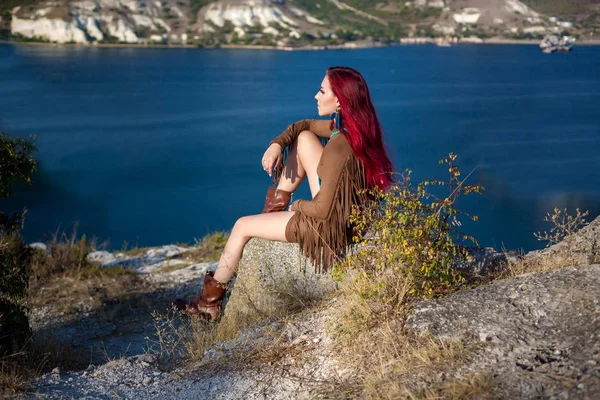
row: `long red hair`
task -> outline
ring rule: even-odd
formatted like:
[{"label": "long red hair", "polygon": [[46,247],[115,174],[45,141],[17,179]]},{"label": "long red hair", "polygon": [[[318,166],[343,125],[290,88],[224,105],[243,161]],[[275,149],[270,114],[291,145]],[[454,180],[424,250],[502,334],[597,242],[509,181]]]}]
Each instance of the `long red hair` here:
[{"label": "long red hair", "polygon": [[345,135],[354,153],[364,165],[367,187],[371,189],[376,186],[383,191],[393,182],[393,166],[386,153],[383,142],[381,126],[374,108],[366,82],[361,74],[353,68],[337,66],[328,68],[326,74],[333,92],[338,99],[341,119],[341,132]]}]

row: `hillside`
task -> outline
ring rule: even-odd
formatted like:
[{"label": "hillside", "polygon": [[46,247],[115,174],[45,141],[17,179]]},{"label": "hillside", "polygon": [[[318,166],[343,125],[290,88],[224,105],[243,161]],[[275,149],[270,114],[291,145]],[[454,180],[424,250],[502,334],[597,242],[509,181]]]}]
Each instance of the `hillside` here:
[{"label": "hillside", "polygon": [[577,35],[586,38],[595,37],[598,31],[600,13],[591,0],[579,0],[574,2],[542,0],[419,0],[413,1],[387,0],[375,2],[360,0],[330,0],[326,1],[306,0],[166,0],[158,1],[132,0],[5,0],[0,5],[0,36],[15,40],[69,43],[186,44],[208,46],[223,44],[279,46],[332,45],[358,41],[395,42],[407,37],[506,38],[539,38],[548,33]]},{"label": "hillside", "polygon": [[364,292],[364,283],[350,276],[339,283],[329,275],[313,274],[312,267],[298,268],[298,245],[254,239],[245,248],[240,271],[232,286],[223,318],[218,325],[180,318],[165,310],[169,299],[197,291],[202,274],[215,263],[197,263],[198,249],[169,246],[151,249],[138,249],[132,254],[93,252],[87,258],[109,269],[119,265],[136,273],[118,280],[128,282],[118,292],[115,281],[104,280],[105,289],[97,290],[98,282],[61,278],[61,282],[70,282],[70,289],[48,282],[32,300],[33,325],[37,340],[42,337],[62,350],[62,362],[76,355],[87,357],[79,367],[48,366],[47,373],[29,382],[29,393],[43,399],[97,398],[208,399],[313,399],[317,398],[472,399],[532,399],[536,398],[595,399],[600,395],[600,299],[600,254],[597,247],[600,225],[600,218],[554,246],[523,255],[480,248],[462,268],[483,278],[478,285],[467,285],[461,290],[437,299],[414,299],[405,304],[381,303],[378,296]]}]

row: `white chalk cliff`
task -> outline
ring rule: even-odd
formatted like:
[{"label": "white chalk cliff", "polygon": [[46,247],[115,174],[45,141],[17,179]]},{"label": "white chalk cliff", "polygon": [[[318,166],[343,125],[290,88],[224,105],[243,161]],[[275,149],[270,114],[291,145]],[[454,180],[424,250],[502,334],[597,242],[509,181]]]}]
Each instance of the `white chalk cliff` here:
[{"label": "white chalk cliff", "polygon": [[[42,0],[32,6],[13,8],[9,32],[15,37],[62,43],[93,43],[98,42],[119,43],[150,43],[154,42],[187,43],[206,35],[237,34],[239,38],[265,36],[285,41],[300,38],[302,33],[308,33],[314,36],[334,37],[337,30],[346,28],[342,18],[338,24],[328,21],[325,14],[314,15],[287,0],[221,0],[208,3],[199,9],[189,0]],[[376,16],[347,4],[342,0],[309,0],[313,11],[322,7],[321,2],[329,3],[337,12],[336,16],[367,25],[374,24],[380,28],[389,24],[383,12],[397,13],[400,7],[438,9],[440,14],[436,21],[429,18],[427,24],[440,34],[449,35],[459,34],[470,25],[492,26],[496,29],[501,28],[508,33],[520,32],[541,33],[571,26],[569,22],[547,17],[536,12],[518,0],[491,0],[485,3],[478,0],[467,0],[459,3],[449,0],[417,0],[405,2],[400,6],[383,0],[379,5],[381,12]]]}]

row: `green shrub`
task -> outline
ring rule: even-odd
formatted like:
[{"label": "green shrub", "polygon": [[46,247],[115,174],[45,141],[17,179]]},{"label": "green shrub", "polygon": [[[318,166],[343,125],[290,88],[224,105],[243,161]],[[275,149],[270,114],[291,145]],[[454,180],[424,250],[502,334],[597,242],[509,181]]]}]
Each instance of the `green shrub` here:
[{"label": "green shrub", "polygon": [[[29,273],[31,264],[32,252],[25,244],[20,234],[20,230],[23,223],[23,213],[16,213],[10,216],[0,211],[0,357],[20,350],[30,332],[28,320],[21,302],[27,294]],[[0,132],[0,198],[6,198],[12,195],[12,185],[17,181],[31,182],[31,175],[36,171],[36,163],[31,154],[35,148],[31,140],[27,139],[11,137]]]},{"label": "green shrub", "polygon": [[[362,209],[355,208],[349,220],[355,227],[354,241],[358,243],[358,249],[339,264],[334,271],[338,276],[344,276],[348,270],[359,270],[361,278],[381,282],[392,282],[364,286],[370,288],[364,296],[379,296],[385,301],[400,301],[405,298],[405,291],[411,296],[423,295],[428,296],[442,295],[456,289],[465,280],[460,271],[454,268],[458,261],[466,259],[466,250],[456,243],[460,241],[478,242],[469,235],[460,233],[457,229],[461,224],[458,217],[465,216],[477,221],[477,217],[468,215],[456,209],[456,202],[459,196],[474,193],[482,193],[483,187],[479,185],[465,185],[455,164],[456,156],[450,152],[448,157],[440,160],[440,164],[447,164],[449,173],[449,181],[431,180],[421,182],[415,188],[410,181],[411,170],[407,170],[390,189],[384,192],[376,190],[369,193],[374,200]],[[403,282],[409,282],[410,286],[407,291],[405,284],[394,283],[388,279],[382,281],[381,276],[396,277]],[[434,195],[435,187],[445,187],[449,194],[440,198]],[[402,287],[402,293],[398,293],[393,287]]]}]

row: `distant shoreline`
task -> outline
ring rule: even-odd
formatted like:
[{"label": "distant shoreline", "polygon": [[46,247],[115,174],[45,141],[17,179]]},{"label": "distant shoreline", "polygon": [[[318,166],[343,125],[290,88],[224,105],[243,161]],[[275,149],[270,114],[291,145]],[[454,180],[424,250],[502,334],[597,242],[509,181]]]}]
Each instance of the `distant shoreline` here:
[{"label": "distant shoreline", "polygon": [[[341,45],[305,46],[300,47],[284,46],[280,47],[260,45],[243,45],[225,44],[214,47],[203,47],[195,45],[181,44],[167,44],[163,45],[151,44],[144,44],[132,43],[134,44],[120,43],[112,44],[106,43],[98,44],[64,43],[0,40],[0,44],[7,44],[31,46],[58,47],[89,48],[118,48],[163,49],[231,49],[254,50],[297,51],[351,50],[400,46],[427,45],[435,44],[435,39],[423,38],[414,38],[415,42],[399,42],[386,44],[377,42],[351,42]],[[538,45],[541,40],[525,39],[492,38],[490,39],[485,39],[480,42],[466,40],[454,43],[450,45],[473,44],[478,45],[483,44],[506,45]],[[576,41],[575,46],[600,46],[600,39],[593,39],[584,41]]]}]

